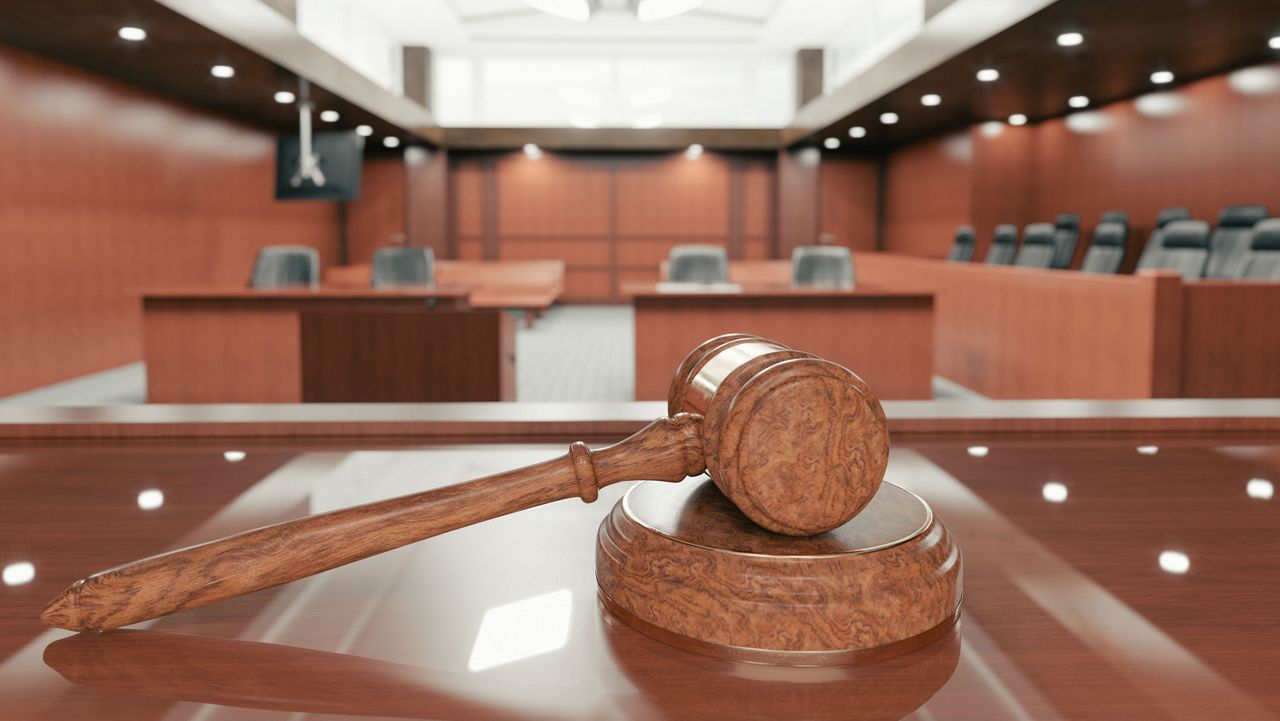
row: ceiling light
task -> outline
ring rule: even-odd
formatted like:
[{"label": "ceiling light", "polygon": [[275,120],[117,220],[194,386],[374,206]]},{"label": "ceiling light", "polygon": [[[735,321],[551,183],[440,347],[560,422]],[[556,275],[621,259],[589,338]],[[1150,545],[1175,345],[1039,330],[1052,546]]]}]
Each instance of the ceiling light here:
[{"label": "ceiling light", "polygon": [[1068,105],[1073,108],[1086,108],[1089,104],[1089,100],[1088,96],[1078,95],[1076,96],[1072,96],[1068,101]]},{"label": "ceiling light", "polygon": [[1167,573],[1176,574],[1184,574],[1189,570],[1190,564],[1189,558],[1184,552],[1167,550],[1160,553],[1158,560],[1159,567]]},{"label": "ceiling light", "polygon": [[243,461],[246,457],[246,453],[244,451],[234,450],[225,451],[223,455],[225,460],[232,463]]},{"label": "ceiling light", "polygon": [[296,99],[295,94],[289,91],[278,91],[274,94],[274,98],[277,103],[286,104],[292,104]]},{"label": "ceiling light", "polygon": [[1273,497],[1274,489],[1272,482],[1268,480],[1260,478],[1249,479],[1246,485],[1246,493],[1248,497],[1261,500],[1269,500]]},{"label": "ceiling light", "polygon": [[883,124],[890,125],[896,124],[898,122],[899,118],[898,114],[891,112],[886,112],[881,114],[879,119]]},{"label": "ceiling light", "polygon": [[1009,124],[1015,126],[1021,126],[1026,124],[1028,120],[1026,115],[1022,114],[1014,114],[1009,116],[1008,121]]},{"label": "ceiling light", "polygon": [[142,28],[126,26],[122,27],[118,30],[118,35],[121,39],[134,42],[144,41],[147,37],[147,32]]},{"label": "ceiling light", "polygon": [[1166,84],[1174,82],[1175,77],[1173,73],[1167,70],[1165,71],[1157,71],[1151,74],[1150,78],[1153,83],[1158,84]]},{"label": "ceiling light", "polygon": [[571,114],[568,119],[569,123],[573,126],[578,128],[589,129],[597,128],[599,124],[598,120],[594,117],[582,114]]},{"label": "ceiling light", "polygon": [[1000,74],[998,70],[991,68],[985,68],[987,69],[982,69],[977,72],[976,76],[979,81],[986,82],[992,82],[998,80],[1000,76]]},{"label": "ceiling light", "polygon": [[1138,453],[1144,455],[1155,455],[1159,452],[1159,447],[1154,445],[1144,445],[1136,448]]},{"label": "ceiling light", "polygon": [[704,151],[703,145],[696,143],[692,144],[685,150],[685,157],[691,160],[696,159],[702,155]]},{"label": "ceiling light", "polygon": [[359,136],[364,137],[368,137],[373,134],[373,130],[371,126],[363,124],[356,126],[355,131]]},{"label": "ceiling light", "polygon": [[148,489],[139,493],[137,497],[137,504],[140,509],[145,510],[154,510],[160,508],[164,503],[164,496],[163,492],[157,489]]},{"label": "ceiling light", "polygon": [[641,22],[648,22],[660,20],[686,13],[700,6],[704,0],[640,0],[636,9],[637,17]]},{"label": "ceiling light", "polygon": [[3,583],[8,586],[16,586],[26,584],[33,580],[35,576],[35,570],[33,564],[24,561],[11,564],[5,566],[2,573]]},{"label": "ceiling light", "polygon": [[338,112],[334,110],[326,110],[321,112],[319,116],[322,121],[331,123],[336,122],[341,118]]},{"label": "ceiling light", "polygon": [[859,126],[853,126],[848,131],[848,136],[855,139],[864,138],[867,134],[865,127]]},{"label": "ceiling light", "polygon": [[225,79],[233,77],[235,74],[235,70],[233,67],[226,65],[213,65],[210,71],[214,77]]},{"label": "ceiling light", "polygon": [[392,136],[388,136],[383,139],[383,143],[384,147],[389,148],[397,148],[400,144],[400,138]]},{"label": "ceiling light", "polygon": [[528,6],[547,14],[564,19],[580,22],[585,22],[590,18],[591,10],[589,0],[524,0]]},{"label": "ceiling light", "polygon": [[1052,503],[1063,503],[1068,497],[1068,490],[1066,486],[1059,482],[1051,482],[1044,484],[1042,490],[1042,495],[1045,500]]},{"label": "ceiling light", "polygon": [[830,150],[834,150],[840,148],[840,139],[833,137],[827,137],[823,142],[824,147]]},{"label": "ceiling light", "polygon": [[673,92],[671,88],[667,86],[660,86],[637,92],[631,96],[629,102],[630,106],[634,109],[641,109],[669,102],[673,97]]},{"label": "ceiling light", "polygon": [[1268,45],[1271,49],[1275,49],[1280,50],[1280,36],[1275,36],[1269,39]]},{"label": "ceiling light", "polygon": [[989,448],[985,446],[973,446],[967,448],[967,452],[970,456],[979,458],[986,457],[989,452]]},{"label": "ceiling light", "polygon": [[940,95],[936,94],[927,94],[921,97],[921,104],[927,107],[932,107],[940,105],[941,101]]},{"label": "ceiling light", "polygon": [[648,129],[655,128],[661,124],[663,118],[662,114],[654,113],[639,117],[634,121],[633,126],[638,129]]},{"label": "ceiling light", "polygon": [[523,146],[523,151],[526,156],[531,159],[539,159],[542,155],[542,151],[535,143],[528,143]]},{"label": "ceiling light", "polygon": [[1057,45],[1064,47],[1071,47],[1080,45],[1083,41],[1083,35],[1078,32],[1069,32],[1061,34],[1057,37]]}]

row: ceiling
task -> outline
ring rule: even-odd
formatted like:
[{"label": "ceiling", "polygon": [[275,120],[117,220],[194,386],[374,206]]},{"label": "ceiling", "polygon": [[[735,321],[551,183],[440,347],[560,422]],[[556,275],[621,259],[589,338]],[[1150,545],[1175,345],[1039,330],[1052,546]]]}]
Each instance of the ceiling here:
[{"label": "ceiling", "polygon": [[[881,151],[921,138],[986,121],[1001,121],[1018,112],[1033,122],[1072,113],[1067,99],[1078,94],[1088,97],[1091,107],[1168,88],[1188,81],[1280,58],[1280,51],[1269,48],[1268,39],[1280,34],[1280,3],[1275,0],[1060,0],[1012,27],[989,38],[841,119],[801,139],[798,144],[815,144],[830,136],[842,140],[841,152]],[[1055,39],[1063,32],[1080,32],[1085,42],[1075,47],[1059,47]],[[1172,86],[1156,86],[1149,77],[1157,70],[1172,70],[1177,78]],[[974,75],[982,68],[996,68],[1001,76],[993,83],[979,82]],[[941,105],[924,107],[920,98],[930,93],[941,95]],[[883,125],[878,118],[885,112],[898,113],[897,125]],[[865,127],[867,135],[858,141],[846,133],[853,126]]]}]

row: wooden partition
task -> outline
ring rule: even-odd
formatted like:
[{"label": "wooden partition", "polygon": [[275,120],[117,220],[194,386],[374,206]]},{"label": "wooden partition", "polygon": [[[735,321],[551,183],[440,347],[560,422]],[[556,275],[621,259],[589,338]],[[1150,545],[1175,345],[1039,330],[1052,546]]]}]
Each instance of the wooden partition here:
[{"label": "wooden partition", "polygon": [[1182,296],[1182,340],[1181,395],[1188,397],[1280,397],[1280,282],[1202,281],[1184,284]]}]

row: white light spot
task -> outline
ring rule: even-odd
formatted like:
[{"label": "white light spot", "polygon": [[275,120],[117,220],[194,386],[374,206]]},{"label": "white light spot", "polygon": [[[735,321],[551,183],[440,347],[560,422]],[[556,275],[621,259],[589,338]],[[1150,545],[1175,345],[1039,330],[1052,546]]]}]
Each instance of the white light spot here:
[{"label": "white light spot", "polygon": [[340,118],[338,111],[332,110],[324,110],[319,115],[321,121],[329,123],[337,122]]},{"label": "white light spot", "polygon": [[1273,66],[1256,66],[1235,71],[1228,76],[1228,83],[1233,89],[1242,94],[1249,95],[1265,95],[1280,92],[1280,68]]},{"label": "white light spot", "polygon": [[235,73],[235,69],[233,67],[226,65],[213,65],[210,71],[211,75],[217,78],[226,79],[234,77]]},{"label": "white light spot", "polygon": [[1102,132],[1111,127],[1112,123],[1111,118],[1101,112],[1091,111],[1072,113],[1066,118],[1065,123],[1069,130],[1083,134],[1090,134]]},{"label": "white light spot", "polygon": [[1078,109],[1088,107],[1090,101],[1087,96],[1079,95],[1069,97],[1068,104],[1070,107]]},{"label": "white light spot", "polygon": [[383,139],[383,145],[388,148],[397,148],[400,144],[400,139],[393,136],[389,136]]},{"label": "white light spot", "polygon": [[368,137],[373,134],[373,130],[371,126],[363,124],[356,126],[355,132],[362,137]]},{"label": "white light spot", "polygon": [[927,94],[922,96],[920,101],[923,106],[930,107],[939,106],[942,100],[939,94]]},{"label": "white light spot", "polygon": [[1175,574],[1184,574],[1190,569],[1190,562],[1189,558],[1186,554],[1179,551],[1166,550],[1160,553],[1158,561],[1160,568],[1168,573]]},{"label": "white light spot", "polygon": [[1135,100],[1135,107],[1138,112],[1149,117],[1170,117],[1182,114],[1189,108],[1189,101],[1177,92],[1158,92],[1141,96]]},{"label": "white light spot", "polygon": [[228,462],[234,463],[242,461],[246,458],[246,454],[244,451],[234,450],[224,451],[223,457]]},{"label": "white light spot", "polygon": [[536,144],[528,143],[523,146],[523,151],[526,156],[531,159],[539,159],[542,155],[542,151]]},{"label": "white light spot", "polygon": [[1173,73],[1169,71],[1156,71],[1151,74],[1150,78],[1153,83],[1158,84],[1166,84],[1174,82],[1175,77]]},{"label": "white light spot", "polygon": [[986,68],[978,71],[976,75],[977,79],[982,82],[993,82],[999,79],[1000,75],[999,71],[993,68]]},{"label": "white light spot", "polygon": [[848,131],[849,138],[859,139],[864,137],[868,134],[866,128],[861,126],[853,126]]},{"label": "white light spot", "polygon": [[692,144],[686,149],[685,153],[686,159],[693,160],[700,158],[704,151],[703,145],[696,143]]},{"label": "white light spot", "polygon": [[295,94],[289,91],[277,91],[274,95],[275,102],[282,104],[292,104],[296,99]]},{"label": "white light spot", "polygon": [[33,564],[24,561],[11,564],[4,567],[2,576],[5,586],[14,586],[23,585],[32,581],[35,576],[35,570]]},{"label": "white light spot", "polygon": [[1068,488],[1063,484],[1059,482],[1047,482],[1042,489],[1042,495],[1045,500],[1052,503],[1063,503],[1068,497]]},{"label": "white light spot", "polygon": [[1004,123],[997,121],[989,121],[982,124],[979,129],[980,133],[987,138],[993,138],[997,137],[1003,133],[1006,126]]},{"label": "white light spot", "polygon": [[133,42],[139,42],[147,39],[147,34],[144,29],[136,27],[127,26],[121,27],[118,31],[118,36],[122,39]]},{"label": "white light spot", "polygon": [[1136,450],[1139,454],[1148,455],[1156,455],[1159,451],[1159,447],[1154,445],[1144,445],[1136,448]]},{"label": "white light spot", "polygon": [[1028,121],[1027,116],[1023,114],[1014,114],[1009,116],[1008,121],[1009,124],[1015,126],[1024,126]]},{"label": "white light spot", "polygon": [[555,651],[564,647],[568,640],[572,607],[572,592],[566,588],[488,609],[483,616],[468,663],[470,672],[478,672]]},{"label": "white light spot", "polygon": [[890,125],[896,124],[899,120],[898,114],[891,112],[886,112],[881,114],[879,119],[883,124]]},{"label": "white light spot", "polygon": [[823,142],[824,147],[830,150],[838,149],[841,143],[839,139],[834,137],[827,137]]},{"label": "white light spot", "polygon": [[1064,47],[1072,47],[1077,46],[1083,43],[1083,35],[1078,32],[1061,33],[1057,38],[1057,45]]},{"label": "white light spot", "polygon": [[148,489],[139,493],[137,499],[137,504],[140,509],[145,510],[154,510],[160,508],[164,503],[164,496],[163,492],[157,489]]},{"label": "white light spot", "polygon": [[985,446],[972,446],[967,448],[967,452],[970,456],[978,458],[986,457],[989,452],[989,448]]},{"label": "white light spot", "polygon": [[1274,490],[1272,482],[1268,480],[1259,478],[1249,479],[1246,485],[1246,494],[1251,498],[1262,500],[1270,500],[1273,496]]}]

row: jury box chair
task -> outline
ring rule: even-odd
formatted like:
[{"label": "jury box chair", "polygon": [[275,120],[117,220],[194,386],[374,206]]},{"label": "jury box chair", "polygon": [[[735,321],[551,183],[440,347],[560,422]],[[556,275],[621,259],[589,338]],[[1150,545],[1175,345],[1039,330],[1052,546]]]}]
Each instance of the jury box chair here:
[{"label": "jury box chair", "polygon": [[848,248],[841,246],[802,246],[794,249],[792,255],[792,285],[798,287],[808,287],[850,290],[854,289],[854,271],[852,254]]},{"label": "jury box chair", "polygon": [[263,288],[318,287],[320,276],[320,263],[318,251],[308,246],[290,245],[276,245],[262,248],[257,255],[249,283],[252,288]]},{"label": "jury box chair", "polygon": [[668,280],[672,282],[687,283],[729,283],[727,252],[722,247],[703,245],[683,245],[672,248],[668,257]]},{"label": "jury box chair", "polygon": [[431,248],[416,246],[392,246],[381,248],[374,253],[372,262],[371,285],[375,288],[385,288],[405,286],[435,287],[434,254]]}]

